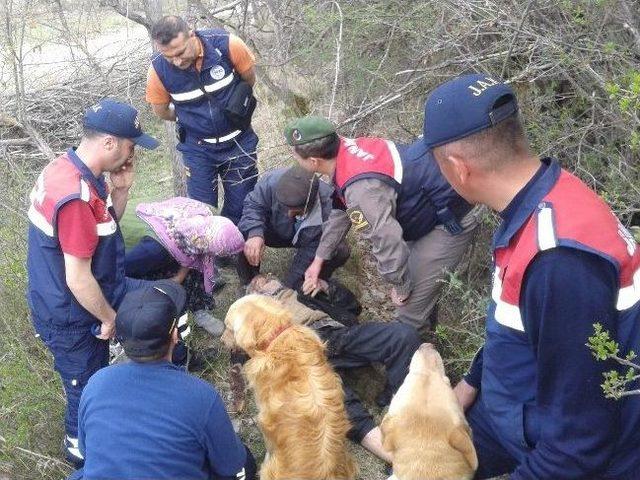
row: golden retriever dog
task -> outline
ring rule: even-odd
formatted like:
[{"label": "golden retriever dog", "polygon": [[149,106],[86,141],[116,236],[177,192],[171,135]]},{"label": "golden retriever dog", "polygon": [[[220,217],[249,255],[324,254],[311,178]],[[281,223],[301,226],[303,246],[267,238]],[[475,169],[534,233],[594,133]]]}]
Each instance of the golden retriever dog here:
[{"label": "golden retriever dog", "polygon": [[390,403],[389,409],[381,424],[384,448],[393,454],[393,476],[398,480],[469,480],[473,478],[478,462],[469,427],[446,375],[441,357],[432,345],[426,343],[421,345],[412,358],[408,375]]},{"label": "golden retriever dog", "polygon": [[307,327],[293,324],[291,315],[278,301],[262,295],[247,295],[234,303],[230,308],[225,319],[224,344],[229,348],[239,347],[250,356],[244,367],[244,372],[253,391],[259,411],[258,422],[265,439],[267,454],[260,470],[260,480],[334,480],[355,478],[356,466],[348,450],[346,435],[350,427],[344,405],[344,397],[340,379],[332,369],[326,357],[323,344],[317,334]]}]

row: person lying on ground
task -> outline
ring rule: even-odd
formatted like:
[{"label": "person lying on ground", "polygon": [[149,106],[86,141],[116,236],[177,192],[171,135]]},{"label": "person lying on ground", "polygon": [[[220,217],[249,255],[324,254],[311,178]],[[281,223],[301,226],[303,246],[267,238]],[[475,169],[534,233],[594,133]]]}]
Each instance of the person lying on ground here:
[{"label": "person lying on ground", "polygon": [[[405,378],[413,354],[421,343],[418,333],[414,327],[400,322],[375,322],[347,325],[340,323],[323,311],[310,308],[299,300],[298,292],[288,288],[274,276],[261,274],[254,277],[247,289],[247,294],[260,294],[269,296],[279,301],[290,311],[295,322],[306,325],[315,330],[323,341],[327,341],[327,356],[337,373],[343,376],[347,370],[379,363],[385,365],[387,378],[385,388],[376,398],[376,403],[381,407],[388,405],[394,392],[399,388]],[[392,461],[389,455],[382,447],[380,430],[370,413],[366,409],[351,388],[343,380],[346,408],[352,427],[348,435],[351,440],[360,444],[380,458],[388,462]],[[319,285],[326,293],[329,289],[328,283],[322,280]]]}]

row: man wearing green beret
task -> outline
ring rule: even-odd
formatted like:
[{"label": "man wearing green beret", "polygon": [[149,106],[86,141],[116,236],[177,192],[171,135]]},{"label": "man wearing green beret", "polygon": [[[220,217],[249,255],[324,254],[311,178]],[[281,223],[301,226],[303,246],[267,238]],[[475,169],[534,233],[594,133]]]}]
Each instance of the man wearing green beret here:
[{"label": "man wearing green beret", "polygon": [[408,145],[401,145],[385,139],[364,137],[353,139],[339,136],[333,124],[323,117],[308,116],[293,121],[285,130],[285,136],[295,158],[304,169],[331,177],[335,188],[335,202],[341,210],[334,210],[323,226],[323,234],[314,260],[305,273],[304,292],[316,290],[322,266],[352,226],[371,241],[380,274],[391,286],[391,300],[397,307],[396,318],[417,327],[424,335],[430,326],[430,319],[446,272],[455,268],[472,238],[477,225],[477,211],[454,191],[441,174],[428,149],[421,140]]}]

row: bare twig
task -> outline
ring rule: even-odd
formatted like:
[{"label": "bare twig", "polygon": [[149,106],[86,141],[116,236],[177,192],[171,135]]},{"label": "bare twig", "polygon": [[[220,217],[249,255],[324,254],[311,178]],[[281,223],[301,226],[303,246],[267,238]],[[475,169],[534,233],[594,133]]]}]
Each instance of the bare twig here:
[{"label": "bare twig", "polygon": [[328,118],[331,118],[332,114],[333,107],[335,100],[336,93],[338,85],[338,81],[340,69],[340,58],[342,41],[343,25],[343,15],[341,7],[337,1],[333,1],[332,4],[337,8],[339,15],[339,30],[338,35],[336,39],[336,49],[335,72],[334,80],[328,114]]},{"label": "bare twig", "polygon": [[[64,468],[65,470],[69,471],[73,470],[68,464],[57,459],[49,456],[20,447],[14,446],[15,449],[21,452],[26,454],[46,461]],[[0,435],[0,442],[7,444],[6,439]]]},{"label": "bare twig", "polygon": [[152,21],[146,17],[138,13],[130,12],[128,8],[128,4],[124,5],[118,0],[100,0],[100,5],[109,7],[124,17],[137,23],[143,26],[150,32],[152,27]]},{"label": "bare twig", "polygon": [[529,13],[530,8],[533,4],[533,0],[529,0],[523,13],[521,21],[515,34],[514,35],[503,63],[500,75],[500,78],[503,78],[505,74],[507,65],[510,58],[512,50],[515,45],[527,17]]}]

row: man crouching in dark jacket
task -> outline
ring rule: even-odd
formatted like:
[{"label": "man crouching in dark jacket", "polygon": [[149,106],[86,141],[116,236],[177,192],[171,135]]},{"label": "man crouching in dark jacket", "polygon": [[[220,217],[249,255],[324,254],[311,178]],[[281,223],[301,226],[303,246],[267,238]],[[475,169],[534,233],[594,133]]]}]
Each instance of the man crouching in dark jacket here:
[{"label": "man crouching in dark jacket", "polygon": [[[265,173],[257,183],[253,191],[245,198],[242,216],[237,226],[246,239],[244,251],[238,262],[238,273],[243,283],[247,284],[259,271],[265,246],[277,248],[295,248],[296,252],[284,281],[285,286],[294,289],[300,288],[304,279],[304,273],[314,259],[316,250],[322,235],[322,223],[328,219],[332,209],[332,197],[333,187],[322,181],[314,174],[297,166],[289,168],[281,168]],[[344,240],[336,249],[332,258],[324,264],[320,277],[324,279],[329,278],[335,269],[343,265],[349,257],[350,251],[348,244]]]}]

